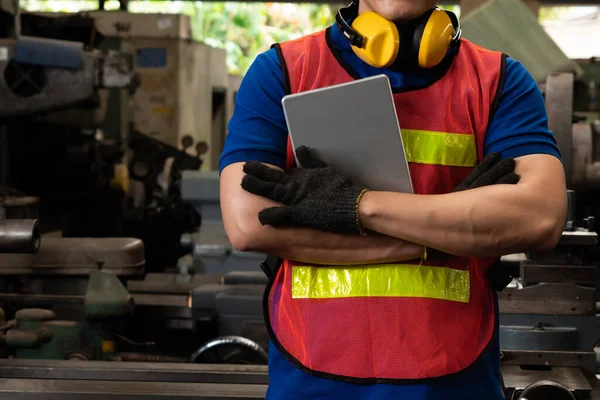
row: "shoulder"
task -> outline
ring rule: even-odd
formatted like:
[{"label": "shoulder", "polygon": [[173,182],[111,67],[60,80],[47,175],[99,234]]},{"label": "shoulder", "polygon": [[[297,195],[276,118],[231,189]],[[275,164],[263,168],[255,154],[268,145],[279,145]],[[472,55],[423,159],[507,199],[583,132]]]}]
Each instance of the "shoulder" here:
[{"label": "shoulder", "polygon": [[280,166],[285,166],[287,135],[285,118],[280,100],[285,96],[284,76],[275,49],[271,48],[257,56],[246,73],[235,98],[235,105],[233,114],[228,124],[228,132],[220,160],[220,170],[232,163],[253,160]]},{"label": "shoulder", "polygon": [[292,39],[277,44],[282,47],[292,47],[306,45],[314,44],[326,41],[326,31],[332,27],[329,27],[324,29]]},{"label": "shoulder", "polygon": [[499,96],[497,107],[489,124],[485,140],[485,153],[498,152],[504,157],[516,157],[533,154],[550,154],[560,158],[560,152],[553,134],[548,127],[548,118],[542,93],[536,81],[523,64],[517,60],[506,56],[506,63],[504,83]]},{"label": "shoulder", "polygon": [[520,107],[525,107],[531,111],[535,111],[542,119],[547,119],[544,101],[541,91],[537,83],[533,77],[523,64],[519,61],[510,57],[506,57],[502,82],[499,92],[499,102],[498,107],[502,106],[505,110],[510,110],[517,105]]},{"label": "shoulder", "polygon": [[252,63],[243,78],[236,96],[236,104],[251,106],[256,103],[256,99],[267,97],[276,100],[284,95],[284,78],[276,49],[272,48],[259,54]]},{"label": "shoulder", "polygon": [[328,39],[327,30],[331,28],[327,28],[322,30],[287,41],[272,46],[280,53],[280,57],[284,58],[286,62],[300,58],[302,59],[307,55],[314,54],[315,50],[322,49],[326,46]]},{"label": "shoulder", "polygon": [[464,56],[469,59],[470,62],[479,61],[486,61],[499,62],[505,57],[503,53],[499,51],[491,50],[478,45],[466,39],[461,39],[459,54]]},{"label": "shoulder", "polygon": [[509,57],[506,58],[505,83],[504,91],[532,90],[536,92],[541,96],[541,92],[535,80],[531,74],[520,61]]},{"label": "shoulder", "polygon": [[268,50],[258,54],[250,66],[244,77],[242,84],[254,81],[254,79],[276,77],[281,75],[281,68],[278,53],[275,47],[272,47]]},{"label": "shoulder", "polygon": [[469,81],[481,85],[485,92],[486,97],[489,97],[490,105],[496,98],[502,90],[504,82],[506,69],[506,55],[501,52],[487,49],[462,38],[457,57],[457,63],[461,75],[465,77]]}]

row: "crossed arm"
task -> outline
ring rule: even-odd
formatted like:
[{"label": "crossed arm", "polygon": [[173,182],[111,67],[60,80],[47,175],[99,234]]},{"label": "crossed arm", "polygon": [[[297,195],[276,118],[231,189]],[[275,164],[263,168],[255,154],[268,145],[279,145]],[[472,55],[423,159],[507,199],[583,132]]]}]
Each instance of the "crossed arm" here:
[{"label": "crossed arm", "polygon": [[357,264],[371,262],[399,261],[420,257],[424,246],[463,256],[493,256],[518,252],[549,249],[555,246],[563,229],[566,212],[566,192],[562,165],[556,157],[547,155],[531,155],[518,158],[515,171],[521,178],[517,185],[495,185],[451,194],[427,196],[384,192],[369,192],[363,196],[359,209],[359,217],[363,226],[373,232],[368,236],[342,235],[301,228],[275,228],[261,225],[257,217],[258,212],[277,203],[244,191],[240,185],[243,175],[243,163],[232,164],[223,170],[221,178],[221,203],[226,232],[235,247],[241,250],[259,251],[301,261],[328,264]]},{"label": "crossed arm", "polygon": [[[274,201],[246,192],[240,185],[244,176],[243,163],[233,163],[223,169],[221,176],[220,198],[224,224],[227,235],[235,248],[244,251],[257,251],[299,261],[324,264],[346,264],[379,263],[412,259],[420,257],[423,253],[423,246],[387,236],[375,234],[367,236],[344,235],[303,228],[275,228],[268,225],[262,225],[258,219],[258,213],[265,208],[280,205]],[[280,170],[277,166],[269,166]]]},{"label": "crossed arm", "polygon": [[361,222],[365,228],[437,249],[448,253],[465,256],[495,256],[537,250],[548,250],[553,248],[560,238],[565,223],[567,199],[563,167],[559,159],[550,155],[536,154],[516,158],[515,172],[521,177],[517,185],[493,185],[461,192],[432,196],[418,196],[399,193],[369,192],[364,196],[359,209]]}]

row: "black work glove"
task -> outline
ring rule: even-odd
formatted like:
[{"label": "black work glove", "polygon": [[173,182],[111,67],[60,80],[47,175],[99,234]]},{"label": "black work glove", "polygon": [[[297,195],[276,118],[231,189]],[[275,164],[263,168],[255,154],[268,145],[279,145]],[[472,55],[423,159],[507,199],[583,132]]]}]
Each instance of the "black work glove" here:
[{"label": "black work glove", "polygon": [[511,158],[501,160],[499,153],[491,153],[480,163],[476,167],[452,192],[456,192],[496,184],[517,184],[520,178],[518,174],[514,174],[515,160]]},{"label": "black work glove", "polygon": [[296,156],[302,167],[292,167],[285,173],[266,166],[258,162],[247,162],[243,169],[246,174],[242,181],[242,188],[249,192],[284,204],[284,207],[273,207],[262,210],[259,214],[259,220],[263,225],[282,226],[300,226],[332,232],[346,234],[355,234],[361,232],[358,224],[357,201],[364,188],[354,185],[351,181],[341,170],[327,165],[303,145],[296,150]]}]

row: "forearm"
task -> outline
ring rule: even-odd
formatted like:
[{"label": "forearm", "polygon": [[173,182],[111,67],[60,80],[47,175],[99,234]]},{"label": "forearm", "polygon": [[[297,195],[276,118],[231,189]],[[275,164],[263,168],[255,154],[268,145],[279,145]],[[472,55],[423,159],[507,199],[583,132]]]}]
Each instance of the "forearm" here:
[{"label": "forearm", "polygon": [[418,258],[423,255],[423,246],[418,245],[387,236],[379,235],[372,235],[366,237],[334,234],[315,230],[291,228],[277,229],[269,227],[261,227],[251,234],[254,239],[249,242],[248,250],[259,251],[285,258],[309,263],[349,265],[356,264],[394,262]]},{"label": "forearm", "polygon": [[564,222],[566,207],[566,195],[559,171],[552,182],[539,179],[529,172],[529,162],[522,166],[522,181],[515,185],[496,185],[442,195],[421,195],[381,192],[370,192],[363,196],[359,210],[361,224],[367,229],[420,244],[453,254],[465,256],[497,256],[512,253],[552,248],[560,236]]},{"label": "forearm", "polygon": [[257,215],[264,208],[281,205],[268,199],[248,193],[241,188],[240,183],[244,175],[241,164],[231,164],[223,170],[221,177],[221,203],[223,219],[227,235],[235,248],[246,251],[257,251],[299,261],[326,264],[356,264],[401,261],[420,257],[423,253],[423,246],[417,245],[392,237],[381,235],[371,235],[366,237],[358,235],[344,235],[303,228],[277,228],[261,224]]},{"label": "forearm", "polygon": [[[246,251],[258,251],[292,260],[322,264],[350,264],[379,263],[404,260],[416,258],[423,254],[423,246],[413,244],[400,239],[378,234],[367,236],[338,234],[316,230],[301,228],[277,228],[267,225],[262,225],[258,218],[259,210],[279,204],[263,198],[254,198],[245,202],[244,210],[238,210],[235,227],[227,223],[229,237],[237,248]],[[247,196],[257,197],[248,193]]]}]

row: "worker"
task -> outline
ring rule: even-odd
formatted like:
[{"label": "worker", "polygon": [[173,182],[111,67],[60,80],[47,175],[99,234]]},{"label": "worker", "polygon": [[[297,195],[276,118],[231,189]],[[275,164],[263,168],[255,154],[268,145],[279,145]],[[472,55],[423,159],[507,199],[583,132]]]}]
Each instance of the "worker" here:
[{"label": "worker", "polygon": [[[360,0],[340,9],[333,24],[324,30],[275,45],[254,59],[240,87],[220,163],[221,207],[226,232],[235,249],[261,252],[280,258],[265,291],[265,318],[270,335],[268,399],[304,399],[503,400],[499,360],[497,287],[488,273],[501,255],[554,248],[565,225],[567,199],[564,172],[557,143],[549,130],[543,98],[535,81],[519,61],[461,38],[460,22],[453,13],[437,8],[435,0]],[[384,73],[390,79],[415,193],[382,192],[356,184],[334,165],[328,165],[318,157],[318,149],[291,148],[281,101],[287,95]],[[301,163],[294,164],[294,152]]]}]

